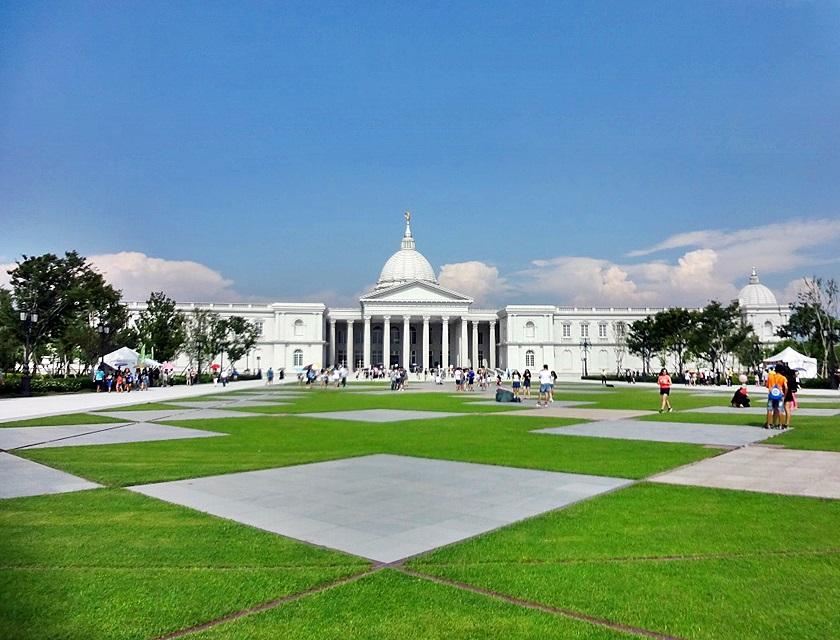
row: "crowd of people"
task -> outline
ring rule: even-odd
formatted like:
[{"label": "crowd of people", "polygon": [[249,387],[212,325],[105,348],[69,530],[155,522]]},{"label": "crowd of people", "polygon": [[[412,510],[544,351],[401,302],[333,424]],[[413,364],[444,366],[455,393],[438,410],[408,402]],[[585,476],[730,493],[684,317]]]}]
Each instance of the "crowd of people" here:
[{"label": "crowd of people", "polygon": [[166,386],[172,386],[171,371],[163,370],[159,367],[137,367],[133,369],[129,367],[110,369],[99,367],[96,371],[94,377],[96,392],[117,392],[117,393],[146,390],[151,387]]}]

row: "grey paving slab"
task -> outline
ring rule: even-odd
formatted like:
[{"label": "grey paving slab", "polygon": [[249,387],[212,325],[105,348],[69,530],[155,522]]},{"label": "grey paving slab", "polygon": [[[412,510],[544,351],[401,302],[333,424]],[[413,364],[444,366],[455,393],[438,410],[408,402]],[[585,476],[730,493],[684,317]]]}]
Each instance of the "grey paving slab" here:
[{"label": "grey paving slab", "polygon": [[204,409],[164,410],[150,411],[110,412],[96,412],[102,415],[123,419],[130,419],[136,422],[150,422],[164,420],[205,420],[225,418],[236,418],[266,415],[257,413],[242,411],[235,411],[227,409],[211,409]]},{"label": "grey paving slab", "polygon": [[540,416],[577,419],[598,421],[625,420],[655,414],[655,411],[605,409],[578,407],[538,407],[526,404],[521,411],[510,412],[505,415],[517,415]]},{"label": "grey paving slab", "polygon": [[101,430],[63,439],[31,445],[25,448],[47,448],[77,446],[102,445],[143,442],[228,436],[228,434],[202,430],[163,425],[151,423],[133,423],[128,425],[114,429]]},{"label": "grey paving slab", "polygon": [[238,401],[235,399],[226,399],[222,400],[195,400],[173,401],[171,404],[179,407],[195,409],[218,408],[223,408],[228,406],[235,405]]},{"label": "grey paving slab", "polygon": [[231,408],[240,408],[269,407],[287,406],[293,403],[288,402],[281,402],[270,400],[264,400],[257,399],[253,400],[244,400],[228,406]]},{"label": "grey paving slab", "polygon": [[100,485],[58,470],[6,453],[0,452],[0,499],[72,492],[100,487]]},{"label": "grey paving slab", "polygon": [[[728,414],[766,415],[766,403],[758,403],[758,405],[746,408],[735,408],[728,405],[715,406],[711,406],[687,410],[686,412],[699,413]],[[793,416],[830,417],[840,415],[840,409],[832,408],[798,408],[794,410]]]},{"label": "grey paving slab", "polygon": [[[594,402],[590,401],[560,400],[556,400],[550,404],[549,408],[565,408],[572,407],[595,404]],[[472,405],[491,406],[500,406],[517,407],[520,403],[499,403],[494,400],[481,400],[469,403]]]},{"label": "grey paving slab", "polygon": [[741,446],[761,441],[785,431],[767,430],[756,427],[721,425],[694,423],[660,422],[646,422],[631,420],[616,420],[586,423],[572,426],[541,429],[533,432],[565,436],[578,436],[680,443],[689,443],[706,445]]},{"label": "grey paving slab", "polygon": [[10,450],[46,442],[75,437],[88,433],[118,428],[134,423],[112,423],[108,424],[76,425],[33,427],[20,427],[0,429],[0,449]]},{"label": "grey paving slab", "polygon": [[392,562],[448,544],[633,483],[625,479],[541,471],[398,456],[384,454],[305,465],[131,487],[130,490],[319,545],[323,545],[380,562]]},{"label": "grey paving slab", "polygon": [[300,415],[312,418],[356,421],[381,423],[440,418],[467,415],[462,413],[427,411],[380,409],[311,413],[305,413]]},{"label": "grey paving slab", "polygon": [[689,485],[825,498],[840,499],[840,453],[782,449],[755,445],[740,449],[653,477],[651,481],[669,484]]}]

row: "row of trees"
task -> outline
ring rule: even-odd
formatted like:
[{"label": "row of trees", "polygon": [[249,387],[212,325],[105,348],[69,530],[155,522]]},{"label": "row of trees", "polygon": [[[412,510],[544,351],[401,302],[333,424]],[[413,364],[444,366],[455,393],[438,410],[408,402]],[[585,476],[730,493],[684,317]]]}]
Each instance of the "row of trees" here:
[{"label": "row of trees", "polygon": [[725,306],[714,300],[708,305],[701,310],[690,310],[682,308],[671,308],[630,324],[626,338],[627,349],[642,359],[644,373],[651,373],[651,359],[657,356],[662,364],[669,356],[674,360],[678,376],[684,375],[686,363],[694,358],[707,362],[712,370],[722,371],[727,368],[728,361],[734,354],[743,365],[754,367],[760,363],[762,355],[758,340],[751,327],[743,323],[737,300]]},{"label": "row of trees", "polygon": [[80,363],[88,371],[105,354],[120,346],[144,349],[160,361],[173,360],[179,353],[187,353],[199,370],[217,356],[227,357],[230,363],[237,361],[254,348],[259,335],[259,326],[240,316],[221,317],[212,311],[198,310],[185,314],[177,310],[176,303],[162,292],[152,293],[139,317],[132,323],[128,310],[121,300],[121,292],[113,287],[78,252],[70,251],[60,257],[53,254],[23,257],[9,272],[10,289],[0,288],[0,370],[37,370],[42,362],[51,362],[53,373],[68,373],[72,363]]},{"label": "row of trees", "polygon": [[[630,324],[620,346],[620,352],[625,348],[642,359],[645,373],[651,373],[651,359],[657,357],[662,365],[670,358],[674,362],[678,374],[683,376],[687,361],[698,360],[707,363],[712,370],[723,371],[733,364],[733,356],[743,366],[753,370],[761,366],[762,360],[770,354],[762,347],[758,337],[744,321],[737,300],[725,306],[715,300],[701,310],[671,308]],[[778,329],[777,335],[786,340],[773,346],[774,351],[789,346],[820,361],[820,377],[828,378],[838,368],[838,346],[840,342],[840,289],[834,279],[803,278],[803,286],[792,308],[788,323]]]}]

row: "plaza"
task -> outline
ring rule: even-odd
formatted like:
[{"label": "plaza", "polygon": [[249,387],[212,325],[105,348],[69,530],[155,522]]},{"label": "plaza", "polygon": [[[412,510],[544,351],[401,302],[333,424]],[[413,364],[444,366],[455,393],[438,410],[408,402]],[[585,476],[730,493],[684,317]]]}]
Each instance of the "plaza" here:
[{"label": "plaza", "polygon": [[389,391],[386,383],[369,381],[338,389],[242,382],[222,387],[176,388],[122,397],[118,407],[106,393],[67,399],[82,412],[59,414],[51,397],[7,401],[0,434],[0,549],[6,558],[0,580],[11,597],[0,600],[0,634],[10,638],[219,638],[356,636],[453,638],[453,629],[470,628],[469,637],[704,638],[832,637],[840,626],[833,595],[840,587],[837,551],[840,526],[840,399],[835,392],[803,392],[791,430],[767,432],[755,412],[726,411],[729,394],[676,389],[674,413],[658,415],[656,389],[643,384],[604,389],[594,384],[560,383],[550,408],[492,402],[492,391],[454,393],[454,384],[413,383],[407,391]]}]

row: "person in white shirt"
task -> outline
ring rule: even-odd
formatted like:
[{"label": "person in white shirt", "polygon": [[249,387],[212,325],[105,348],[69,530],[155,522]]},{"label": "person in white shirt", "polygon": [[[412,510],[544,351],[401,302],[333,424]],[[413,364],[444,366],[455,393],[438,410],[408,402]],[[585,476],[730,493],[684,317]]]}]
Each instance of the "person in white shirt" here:
[{"label": "person in white shirt", "polygon": [[551,393],[552,377],[547,364],[545,364],[539,374],[539,381],[540,385],[539,390],[539,397],[537,406],[543,406],[547,407],[549,403]]}]

